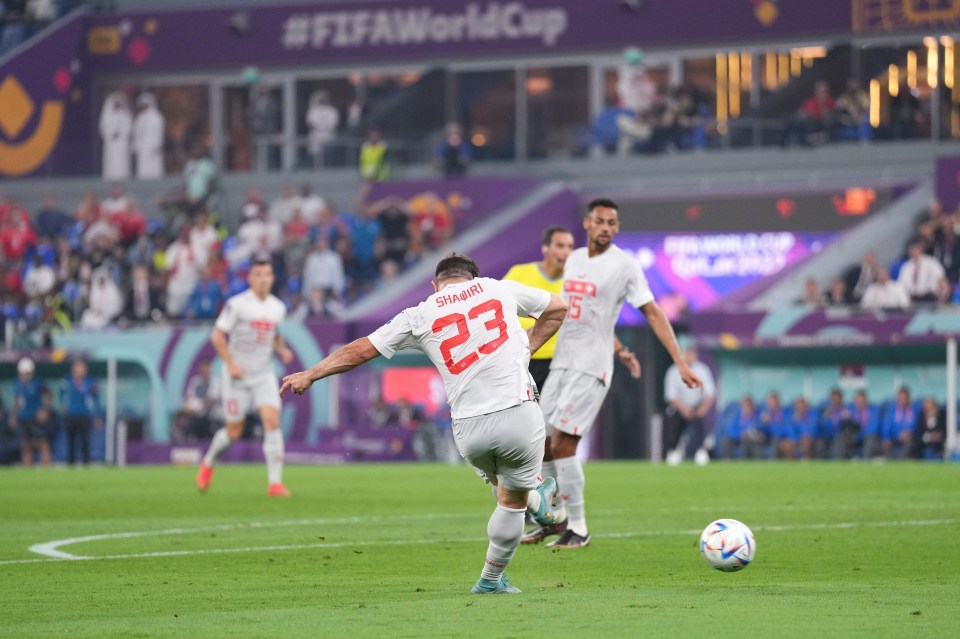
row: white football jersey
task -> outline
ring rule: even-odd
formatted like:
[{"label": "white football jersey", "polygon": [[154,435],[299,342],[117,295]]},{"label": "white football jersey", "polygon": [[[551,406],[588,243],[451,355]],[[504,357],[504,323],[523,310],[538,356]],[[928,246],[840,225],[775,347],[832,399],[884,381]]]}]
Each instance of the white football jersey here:
[{"label": "white football jersey", "polygon": [[518,283],[487,278],[477,278],[465,282],[448,285],[417,306],[404,310],[368,337],[375,348],[389,360],[399,349],[411,348],[423,351],[436,366],[443,380],[453,418],[473,417],[502,410],[533,398],[533,384],[527,369],[530,357],[528,336],[521,326],[517,316],[538,316],[549,306],[550,294]]},{"label": "white football jersey", "polygon": [[577,370],[595,377],[608,384],[613,372],[614,360],[613,354],[615,325],[624,301],[637,308],[655,300],[639,262],[612,244],[605,252],[591,258],[586,247],[575,249],[566,259],[563,276],[564,282],[562,297],[568,304],[567,316],[558,333],[558,340],[551,368],[563,368]]},{"label": "white football jersey", "polygon": [[250,289],[228,299],[214,325],[228,335],[228,349],[237,364],[243,367],[247,377],[273,371],[271,363],[278,326],[285,319],[286,307],[276,296],[269,295],[262,301]]}]

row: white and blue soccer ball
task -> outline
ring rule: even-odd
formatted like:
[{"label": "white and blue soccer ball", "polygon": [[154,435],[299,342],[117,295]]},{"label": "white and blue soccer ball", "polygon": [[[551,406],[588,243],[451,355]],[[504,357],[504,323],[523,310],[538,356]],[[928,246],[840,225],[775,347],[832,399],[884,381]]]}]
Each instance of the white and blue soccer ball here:
[{"label": "white and blue soccer ball", "polygon": [[754,536],[750,528],[738,520],[730,519],[719,519],[709,524],[702,533],[700,539],[700,550],[706,562],[716,569],[725,572],[732,572],[742,570],[755,558],[756,544]]}]

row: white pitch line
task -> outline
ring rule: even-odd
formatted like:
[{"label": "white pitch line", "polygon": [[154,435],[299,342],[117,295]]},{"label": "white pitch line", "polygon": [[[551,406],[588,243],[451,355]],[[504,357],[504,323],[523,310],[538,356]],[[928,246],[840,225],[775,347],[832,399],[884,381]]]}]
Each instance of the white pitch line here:
[{"label": "white pitch line", "polygon": [[[249,547],[169,551],[91,556],[72,555],[66,552],[41,558],[14,560],[0,560],[0,565],[11,565],[47,562],[108,560],[254,552],[314,549],[329,549],[383,546],[397,546],[436,545],[462,543],[477,543],[488,541],[485,537],[439,540],[432,539],[408,540],[358,541],[308,544],[278,545]],[[781,532],[799,530],[905,527],[953,525],[960,523],[960,519],[928,519],[924,520],[903,520],[868,522],[847,522],[789,525],[754,526],[752,530],[762,532]],[[99,540],[113,538],[126,538],[156,534],[177,534],[218,529],[237,529],[255,527],[271,527],[268,523],[254,523],[187,529],[169,529],[165,531],[119,533],[78,538],[73,540]],[[681,535],[700,535],[701,529],[688,529],[669,531],[642,531],[615,533],[599,533],[595,537],[613,539]],[[458,515],[420,515],[404,517],[407,519],[437,519],[454,517]],[[72,540],[60,540],[32,546],[52,547]],[[356,519],[369,520],[362,518],[346,518],[342,520],[314,520],[329,522],[338,521],[351,522]],[[311,520],[297,520],[293,525],[300,525]],[[390,519],[404,519],[403,516]]]}]

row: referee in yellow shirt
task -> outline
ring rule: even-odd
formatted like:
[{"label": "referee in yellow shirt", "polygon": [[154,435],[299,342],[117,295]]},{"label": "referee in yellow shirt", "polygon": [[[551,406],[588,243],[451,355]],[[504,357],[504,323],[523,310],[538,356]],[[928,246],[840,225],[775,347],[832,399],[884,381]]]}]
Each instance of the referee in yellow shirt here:
[{"label": "referee in yellow shirt", "polygon": [[[514,265],[502,279],[514,281],[558,295],[562,294],[562,278],[565,261],[574,247],[574,236],[567,228],[552,225],[543,232],[541,240],[541,249],[543,257],[542,261]],[[538,389],[542,389],[549,373],[550,365],[554,354],[557,338],[556,333],[532,356],[529,369]],[[521,317],[520,321],[526,331],[534,323],[532,319]]]}]

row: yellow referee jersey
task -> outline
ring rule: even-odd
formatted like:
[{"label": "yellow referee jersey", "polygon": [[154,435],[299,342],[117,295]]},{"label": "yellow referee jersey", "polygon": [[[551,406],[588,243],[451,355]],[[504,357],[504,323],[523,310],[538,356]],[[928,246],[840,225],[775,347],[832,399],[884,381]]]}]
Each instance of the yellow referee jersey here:
[{"label": "yellow referee jersey", "polygon": [[[514,265],[502,279],[515,281],[525,285],[547,291],[560,296],[562,291],[562,278],[550,279],[542,272],[537,262]],[[531,358],[539,360],[553,359],[557,336],[555,333]],[[533,325],[534,320],[528,318],[520,317],[520,322],[525,330]]]}]

